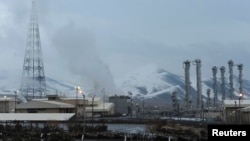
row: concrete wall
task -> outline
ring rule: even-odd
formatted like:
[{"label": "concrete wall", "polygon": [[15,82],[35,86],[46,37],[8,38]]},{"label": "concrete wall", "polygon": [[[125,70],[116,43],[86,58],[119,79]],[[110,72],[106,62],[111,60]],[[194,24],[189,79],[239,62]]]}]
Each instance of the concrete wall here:
[{"label": "concrete wall", "polygon": [[15,102],[13,101],[0,101],[0,113],[13,113],[14,112]]}]

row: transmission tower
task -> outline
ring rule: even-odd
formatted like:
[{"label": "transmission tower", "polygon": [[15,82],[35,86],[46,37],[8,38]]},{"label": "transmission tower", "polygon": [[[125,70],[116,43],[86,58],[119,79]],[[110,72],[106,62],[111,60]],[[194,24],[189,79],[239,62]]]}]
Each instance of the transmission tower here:
[{"label": "transmission tower", "polygon": [[30,19],[28,28],[28,32],[26,46],[24,60],[23,66],[22,81],[21,79],[20,93],[28,99],[38,98],[38,97],[42,98],[42,97],[46,96],[46,85],[45,81],[44,68],[42,56],[42,51],[40,38],[38,20],[36,10],[36,4],[35,0],[32,1],[32,6]]}]

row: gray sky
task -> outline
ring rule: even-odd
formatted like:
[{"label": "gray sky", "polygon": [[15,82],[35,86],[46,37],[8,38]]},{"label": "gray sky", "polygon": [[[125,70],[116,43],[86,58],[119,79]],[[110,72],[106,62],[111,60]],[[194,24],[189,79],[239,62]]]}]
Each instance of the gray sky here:
[{"label": "gray sky", "polygon": [[[183,61],[190,60],[201,59],[202,65],[202,78],[212,77],[212,66],[220,67],[225,65],[228,74],[228,61],[233,60],[235,64],[243,64],[243,78],[250,79],[249,71],[250,39],[250,1],[246,0],[237,1],[233,0],[187,0],[88,0],[41,0],[37,2],[37,7],[45,70],[45,75],[53,78],[74,81],[82,85],[83,81],[94,80],[99,82],[101,77],[104,84],[106,80],[118,79],[138,67],[151,63],[156,64],[170,72],[184,76]],[[31,0],[2,0],[0,3],[0,46],[1,50],[0,55],[0,72],[2,77],[8,74],[20,79],[26,42],[27,31],[31,5]],[[195,66],[191,65],[191,75],[195,77]],[[234,72],[238,76],[237,68],[235,65]]]}]

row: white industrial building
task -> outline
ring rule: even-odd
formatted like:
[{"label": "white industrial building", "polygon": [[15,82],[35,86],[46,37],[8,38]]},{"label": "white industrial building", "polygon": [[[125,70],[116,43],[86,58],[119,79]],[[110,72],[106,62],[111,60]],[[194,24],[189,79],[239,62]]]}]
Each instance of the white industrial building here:
[{"label": "white industrial building", "polygon": [[67,113],[71,115],[72,113],[75,117],[79,118],[82,118],[83,116],[86,118],[94,116],[109,115],[115,114],[114,113],[114,104],[112,103],[104,103],[102,98],[98,97],[92,98],[83,98],[79,97],[75,98],[70,98],[60,97],[56,95],[48,95],[48,97],[43,99],[33,99],[24,103],[17,104],[15,98],[11,97],[7,97],[7,96],[0,98],[0,113],[12,113],[17,115],[20,114],[31,113],[36,114],[34,113],[45,114],[65,114]]}]

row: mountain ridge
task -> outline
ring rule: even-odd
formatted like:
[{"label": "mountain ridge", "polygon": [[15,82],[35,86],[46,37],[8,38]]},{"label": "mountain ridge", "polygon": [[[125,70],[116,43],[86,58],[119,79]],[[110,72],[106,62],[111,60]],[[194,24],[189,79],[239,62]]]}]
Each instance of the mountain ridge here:
[{"label": "mountain ridge", "polygon": [[[160,97],[165,97],[161,95],[171,95],[174,91],[177,92],[178,96],[180,100],[184,100],[185,96],[185,83],[184,76],[179,75],[172,73],[169,72],[162,68],[157,66],[158,65],[151,65],[144,67],[137,70],[137,72],[130,73],[130,77],[125,78],[125,80],[120,80],[118,86],[125,94],[127,91],[131,91],[134,95],[138,97],[142,97],[145,94],[140,91],[143,89],[143,92],[147,92],[146,96],[144,96],[144,98],[150,98],[154,97],[149,95],[156,95]],[[202,99],[207,100],[208,96],[207,95],[207,91],[209,88],[211,92],[210,97],[210,98],[214,98],[213,87],[213,78],[206,78],[202,80]],[[249,100],[250,94],[249,96],[250,89],[249,85],[250,81],[245,79],[243,79],[243,89],[244,97]],[[196,80],[195,82],[191,82],[191,90],[190,97],[192,101],[196,101]],[[221,81],[220,77],[218,78],[217,79],[217,96],[218,100],[221,100],[222,95],[221,90]],[[238,78],[237,76],[234,76],[233,82],[234,84],[234,90],[235,97],[237,97],[239,92],[235,87],[239,87]],[[230,85],[229,87],[228,77],[225,76],[225,81],[226,99],[229,99],[229,93]],[[156,91],[152,91],[152,89],[156,88],[155,85],[157,86],[161,86],[161,88]],[[148,72],[141,73],[139,72],[145,70],[151,70]],[[146,86],[144,79],[141,79],[143,77],[149,81],[146,81]],[[164,101],[170,101],[173,99],[169,98],[167,98],[169,99]],[[152,79],[152,73],[153,75],[155,79]],[[147,84],[150,80],[151,84]],[[195,80],[194,78],[189,79],[191,80]],[[141,83],[138,79],[142,80]]]},{"label": "mountain ridge", "polygon": [[[150,64],[139,68],[132,71],[125,76],[120,79],[115,81],[117,88],[118,93],[110,94],[105,95],[128,95],[128,92],[131,92],[133,99],[143,100],[141,99],[150,100],[154,100],[160,103],[172,103],[172,96],[173,92],[177,92],[178,99],[181,101],[185,101],[185,83],[184,76],[178,75],[167,71],[161,67],[154,64]],[[71,97],[76,95],[75,87],[76,85],[73,83],[68,81],[56,80],[50,77],[46,77],[46,82],[48,93],[57,94],[62,96]],[[14,90],[17,90],[17,84],[13,85],[9,85],[7,76],[0,78],[0,93],[5,94],[14,94]],[[202,99],[206,101],[208,98],[207,94],[207,90],[210,89],[211,91],[210,97],[212,100],[214,96],[213,91],[213,78],[205,78],[202,82]],[[243,78],[243,91],[245,99],[249,99],[250,95],[250,81]],[[191,88],[190,99],[194,104],[196,101],[196,86],[194,82],[191,82]],[[221,82],[220,78],[217,78],[217,82],[218,100],[221,100]],[[225,81],[226,99],[229,99],[229,90],[230,86],[227,77],[225,77],[226,83]],[[236,98],[239,91],[235,88],[239,88],[238,77],[234,75],[235,96]],[[98,96],[102,96],[101,92],[95,94]],[[11,80],[11,83],[18,82]],[[194,78],[189,80],[195,80]],[[85,92],[86,94],[91,92]]]}]

